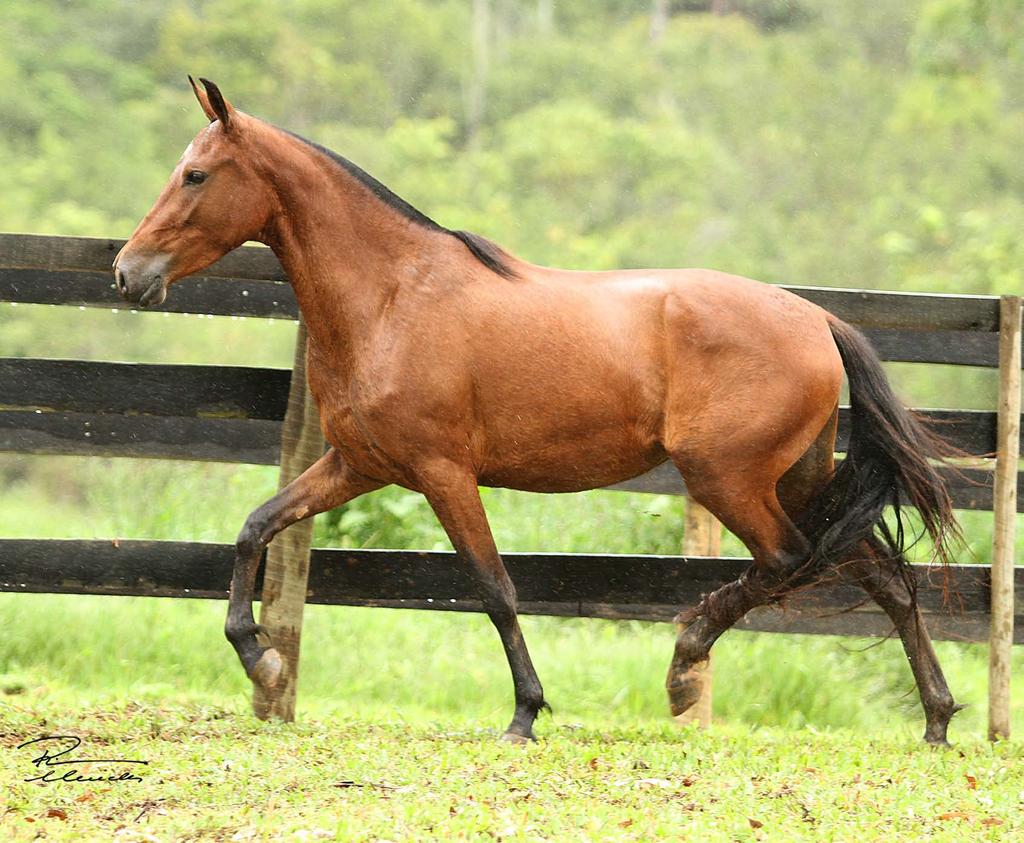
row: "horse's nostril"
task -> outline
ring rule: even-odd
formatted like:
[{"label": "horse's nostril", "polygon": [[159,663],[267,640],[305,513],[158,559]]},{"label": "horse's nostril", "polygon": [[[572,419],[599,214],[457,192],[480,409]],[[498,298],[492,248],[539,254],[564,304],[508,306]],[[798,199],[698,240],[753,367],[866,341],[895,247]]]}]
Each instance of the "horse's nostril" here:
[{"label": "horse's nostril", "polygon": [[119,290],[122,294],[126,292],[126,283],[123,274],[120,269],[115,269],[115,278],[117,286]]}]

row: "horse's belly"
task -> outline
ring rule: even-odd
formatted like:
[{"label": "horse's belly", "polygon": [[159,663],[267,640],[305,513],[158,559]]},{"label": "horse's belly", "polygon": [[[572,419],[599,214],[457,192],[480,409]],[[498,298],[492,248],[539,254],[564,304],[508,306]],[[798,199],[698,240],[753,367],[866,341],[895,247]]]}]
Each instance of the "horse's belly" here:
[{"label": "horse's belly", "polygon": [[475,416],[481,422],[475,449],[481,484],[535,491],[572,491],[603,487],[634,477],[665,461],[667,453],[662,449],[664,385],[648,355],[624,354],[618,359],[576,351],[558,355],[538,355],[519,370],[488,379],[499,387],[488,390],[479,387]]},{"label": "horse's belly", "polygon": [[496,448],[478,475],[481,485],[537,492],[572,492],[609,486],[643,474],[665,461],[667,455],[658,443],[642,444],[632,436],[592,434],[588,437],[567,442],[553,436],[545,442],[525,443],[520,439],[511,440],[505,448]]}]

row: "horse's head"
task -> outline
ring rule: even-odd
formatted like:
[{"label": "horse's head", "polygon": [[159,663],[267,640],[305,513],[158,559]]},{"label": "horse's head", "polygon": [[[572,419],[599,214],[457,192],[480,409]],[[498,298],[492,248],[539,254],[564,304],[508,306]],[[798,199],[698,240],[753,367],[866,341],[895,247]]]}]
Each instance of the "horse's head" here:
[{"label": "horse's head", "polygon": [[189,77],[192,88],[210,123],[190,142],[158,199],[116,257],[113,266],[118,289],[125,299],[142,307],[161,304],[166,298],[168,284],[206,267],[248,239],[255,239],[268,223],[274,198],[267,179],[258,174],[250,148],[258,129],[257,121],[231,107],[214,83],[202,78],[203,90]]}]

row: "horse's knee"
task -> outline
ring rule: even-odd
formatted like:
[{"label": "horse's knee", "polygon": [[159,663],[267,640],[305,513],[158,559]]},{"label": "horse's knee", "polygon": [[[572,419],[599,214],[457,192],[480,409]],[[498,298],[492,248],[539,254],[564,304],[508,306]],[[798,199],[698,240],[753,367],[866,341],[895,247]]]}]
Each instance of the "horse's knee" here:
[{"label": "horse's knee", "polygon": [[479,574],[476,578],[476,589],[482,604],[482,608],[499,628],[516,620],[517,595],[514,585],[508,577],[493,577]]},{"label": "horse's knee", "polygon": [[267,543],[263,537],[265,528],[263,523],[263,519],[259,517],[259,511],[253,513],[248,517],[237,538],[235,544],[236,554],[239,559],[247,559],[260,552]]}]

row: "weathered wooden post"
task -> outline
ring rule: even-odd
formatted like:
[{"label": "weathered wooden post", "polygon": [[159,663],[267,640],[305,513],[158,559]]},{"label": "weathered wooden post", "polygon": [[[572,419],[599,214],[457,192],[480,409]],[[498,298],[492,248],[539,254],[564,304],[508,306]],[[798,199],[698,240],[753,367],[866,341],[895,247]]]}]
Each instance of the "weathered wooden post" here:
[{"label": "weathered wooden post", "polygon": [[[286,529],[275,538],[268,549],[261,598],[260,623],[266,630],[283,659],[284,667],[279,684],[273,695],[266,695],[258,686],[254,686],[253,707],[255,715],[262,719],[278,718],[285,721],[294,720],[302,621],[306,597],[310,552],[314,518],[309,518]],[[294,360],[287,407],[282,429],[279,488],[286,486],[324,453],[325,445],[320,426],[318,409],[308,387],[306,376],[307,333],[304,321],[300,321],[296,338]]]},{"label": "weathered wooden post", "polygon": [[[683,555],[687,557],[692,556],[718,557],[720,553],[722,525],[709,511],[691,498],[687,498],[686,507]],[[676,721],[682,724],[696,722],[703,728],[710,727],[712,720],[712,664],[710,656],[708,661],[694,667],[701,680],[701,695],[697,702],[685,712],[675,717]]]},{"label": "weathered wooden post", "polygon": [[1017,509],[1017,486],[1019,454],[1021,399],[1021,298],[1017,296],[1002,296],[1000,303],[1000,376],[997,433],[997,458],[994,487],[994,529],[991,574],[991,623],[989,643],[989,694],[988,735],[990,740],[1005,739],[1010,737],[1010,694],[1011,660],[1014,626],[1014,563]]}]

